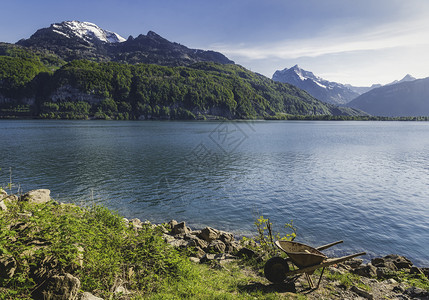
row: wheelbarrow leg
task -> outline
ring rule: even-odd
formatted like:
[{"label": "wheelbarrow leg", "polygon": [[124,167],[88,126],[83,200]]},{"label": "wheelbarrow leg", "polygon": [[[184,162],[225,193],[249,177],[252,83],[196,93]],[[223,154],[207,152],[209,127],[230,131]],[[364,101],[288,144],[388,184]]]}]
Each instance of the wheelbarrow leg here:
[{"label": "wheelbarrow leg", "polygon": [[323,268],[319,279],[316,289],[318,289],[323,275],[325,268],[324,266]]},{"label": "wheelbarrow leg", "polygon": [[308,273],[305,273],[305,275],[310,287],[310,289],[314,289],[314,284],[311,277]]}]

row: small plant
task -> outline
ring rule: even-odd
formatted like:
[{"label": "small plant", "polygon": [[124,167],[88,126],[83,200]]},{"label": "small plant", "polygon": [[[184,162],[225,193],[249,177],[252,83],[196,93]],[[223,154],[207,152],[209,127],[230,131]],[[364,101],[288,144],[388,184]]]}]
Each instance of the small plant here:
[{"label": "small plant", "polygon": [[259,244],[262,250],[268,253],[275,253],[276,251],[275,240],[285,240],[292,241],[296,238],[297,228],[293,224],[293,219],[289,223],[285,223],[284,229],[293,231],[282,236],[279,232],[273,233],[273,225],[267,217],[267,219],[261,216],[255,221],[255,225],[257,229],[257,236],[255,239]]}]

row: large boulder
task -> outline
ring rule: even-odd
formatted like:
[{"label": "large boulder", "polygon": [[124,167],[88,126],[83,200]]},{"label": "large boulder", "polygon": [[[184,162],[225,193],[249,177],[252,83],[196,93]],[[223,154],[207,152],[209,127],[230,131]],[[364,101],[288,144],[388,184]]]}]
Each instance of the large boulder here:
[{"label": "large boulder", "polygon": [[360,276],[371,278],[371,277],[375,277],[377,274],[377,268],[371,264],[365,264],[367,265],[362,265],[351,271],[354,273]]},{"label": "large boulder", "polygon": [[207,250],[208,252],[213,253],[224,253],[226,248],[225,242],[224,244],[221,240],[214,240],[208,245]]},{"label": "large boulder", "polygon": [[219,239],[226,244],[230,244],[233,240],[234,242],[234,237],[232,233],[228,233],[228,232],[221,231],[220,234]]},{"label": "large boulder", "polygon": [[182,223],[175,224],[172,229],[172,234],[176,234],[174,235],[181,234],[188,234],[192,231],[187,227],[185,222],[180,222]]},{"label": "large boulder", "polygon": [[202,229],[198,237],[204,240],[209,243],[219,238],[221,233],[219,231],[215,229],[210,227],[205,227],[207,228]]},{"label": "large boulder", "polygon": [[375,258],[371,260],[371,262],[374,266],[379,267],[385,267],[394,271],[398,269],[410,269],[413,265],[413,264],[410,260],[405,257],[399,255],[393,254],[389,255],[388,255],[381,258]]},{"label": "large boulder", "polygon": [[51,201],[50,192],[50,190],[46,189],[40,189],[36,190],[32,190],[21,196],[20,200],[23,201],[27,201],[31,204],[42,204]]},{"label": "large boulder", "polygon": [[77,299],[78,294],[81,284],[79,279],[75,277],[70,274],[66,273],[61,275],[55,275],[48,279],[47,283],[42,293],[43,295],[43,299],[50,300],[73,300]]}]

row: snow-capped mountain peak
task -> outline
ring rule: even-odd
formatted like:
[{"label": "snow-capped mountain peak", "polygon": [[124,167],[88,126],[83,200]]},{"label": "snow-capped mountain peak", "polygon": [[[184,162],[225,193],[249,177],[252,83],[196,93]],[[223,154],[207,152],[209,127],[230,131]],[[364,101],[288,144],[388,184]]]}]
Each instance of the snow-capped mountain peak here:
[{"label": "snow-capped mountain peak", "polygon": [[325,102],[337,104],[345,104],[359,95],[344,85],[335,82],[331,82],[314,75],[312,72],[301,69],[297,64],[295,66],[281,70],[275,72],[272,78],[273,80],[291,84],[305,90],[313,96]]},{"label": "snow-capped mountain peak", "polygon": [[71,21],[66,21],[61,23],[52,24],[53,30],[56,33],[64,36],[68,38],[77,37],[89,42],[95,40],[93,39],[108,43],[119,43],[127,40],[115,32],[108,31],[101,28],[95,24],[89,22]]}]

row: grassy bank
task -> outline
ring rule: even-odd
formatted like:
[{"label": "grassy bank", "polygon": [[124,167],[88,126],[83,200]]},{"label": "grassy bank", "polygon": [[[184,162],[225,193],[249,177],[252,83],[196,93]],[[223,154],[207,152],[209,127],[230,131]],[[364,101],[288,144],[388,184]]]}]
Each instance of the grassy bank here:
[{"label": "grassy bank", "polygon": [[392,300],[397,295],[410,293],[410,299],[415,293],[429,291],[429,280],[422,274],[407,271],[387,272],[381,277],[377,274],[364,277],[354,274],[348,265],[330,267],[325,273],[318,290],[310,290],[303,276],[292,283],[272,284],[264,278],[263,267],[266,260],[275,254],[265,234],[270,224],[268,220],[261,218],[256,221],[258,243],[252,240],[246,240],[247,247],[252,249],[257,255],[251,259],[247,258],[235,259],[225,264],[214,261],[207,263],[191,263],[192,248],[175,248],[166,242],[162,235],[169,234],[171,229],[167,224],[156,225],[148,223],[136,224],[101,206],[81,207],[69,204],[59,204],[54,201],[38,204],[33,203],[24,197],[9,196],[0,200],[0,299],[77,299],[64,297],[70,282],[80,281],[74,295],[81,295],[84,291],[105,299],[334,299],[352,298],[369,293],[375,300],[386,296]]},{"label": "grassy bank", "polygon": [[[55,275],[68,273],[80,279],[81,285],[80,289],[107,299],[113,296],[119,298],[119,293],[114,291],[121,287],[130,292],[131,298],[166,299],[199,298],[244,299],[263,296],[259,291],[244,291],[240,288],[256,278],[247,276],[239,270],[237,264],[229,266],[228,271],[212,269],[210,265],[197,264],[190,262],[186,254],[166,244],[162,238],[163,226],[144,226],[138,231],[124,222],[122,217],[100,206],[84,208],[73,205],[50,203],[37,205],[21,202],[8,202],[6,212],[0,212],[0,256],[14,261],[15,269],[12,276],[0,276],[0,299],[20,299],[41,298],[46,287],[47,279]],[[266,298],[276,298],[275,292],[264,296]]]}]

